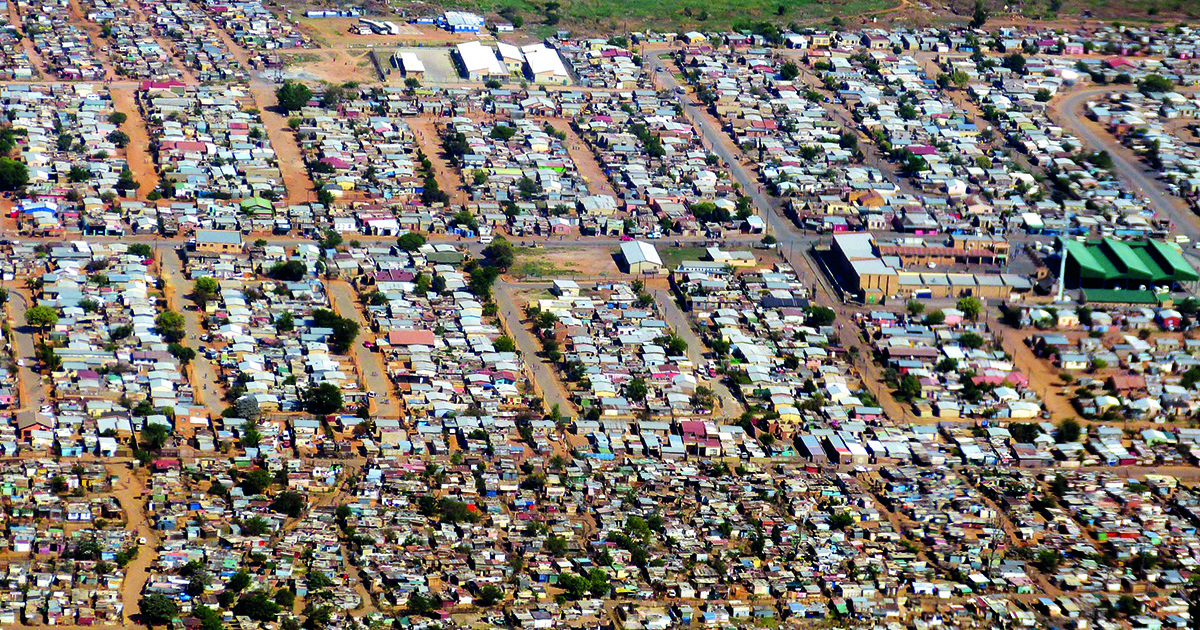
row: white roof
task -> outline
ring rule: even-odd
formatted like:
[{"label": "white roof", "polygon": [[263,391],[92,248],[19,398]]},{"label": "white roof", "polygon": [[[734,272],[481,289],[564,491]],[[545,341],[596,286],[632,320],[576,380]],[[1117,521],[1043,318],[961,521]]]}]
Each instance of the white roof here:
[{"label": "white roof", "polygon": [[510,59],[524,61],[525,57],[520,48],[514,45],[503,42],[497,42],[497,47],[501,58],[506,59]]},{"label": "white roof", "polygon": [[557,52],[539,43],[526,46],[522,48],[527,62],[531,71],[535,76],[548,73],[554,76],[564,77],[569,76]]},{"label": "white roof", "polygon": [[419,58],[412,52],[400,52],[400,61],[405,72],[412,73],[421,73],[425,72],[425,67]]},{"label": "white roof", "polygon": [[621,244],[622,255],[628,264],[631,265],[643,262],[648,262],[660,266],[664,265],[662,260],[653,245],[643,241],[628,241]]},{"label": "white roof", "polygon": [[492,49],[485,46],[479,41],[470,41],[457,45],[457,51],[468,73],[495,74],[499,75],[506,74],[504,70]]}]

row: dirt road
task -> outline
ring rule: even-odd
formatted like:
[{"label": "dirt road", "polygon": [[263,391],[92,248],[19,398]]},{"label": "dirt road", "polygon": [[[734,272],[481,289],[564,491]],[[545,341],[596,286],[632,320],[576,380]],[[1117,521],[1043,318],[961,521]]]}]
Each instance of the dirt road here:
[{"label": "dirt road", "polygon": [[533,285],[522,285],[510,282],[501,282],[496,285],[495,295],[499,313],[532,375],[532,380],[547,410],[557,404],[564,415],[574,415],[579,412],[571,401],[570,396],[550,366],[543,362],[537,354],[541,349],[540,343],[523,323],[524,317],[523,305],[519,306],[514,303],[512,292],[520,287]]},{"label": "dirt road", "polygon": [[120,128],[131,138],[125,149],[125,158],[134,178],[140,185],[134,198],[142,198],[157,187],[158,175],[150,151],[150,141],[145,122],[136,103],[136,87],[131,85],[110,86],[114,110],[127,113],[127,120]]},{"label": "dirt road", "polygon": [[449,164],[442,152],[441,139],[434,121],[424,117],[417,117],[406,120],[415,136],[418,146],[431,161],[436,179],[441,190],[449,195],[450,203],[455,206],[464,205],[467,201],[467,194],[458,170]]},{"label": "dirt road", "polygon": [[[693,330],[688,318],[676,303],[673,297],[668,291],[656,288],[650,290],[659,308],[668,324],[688,344],[687,353],[693,364],[699,366],[704,360],[703,354],[709,351],[701,338]],[[724,383],[716,379],[704,379],[702,384],[713,390],[719,401],[720,405],[715,417],[726,419],[738,419],[745,409]]]},{"label": "dirt road", "polygon": [[560,119],[548,119],[547,121],[556,129],[566,134],[564,144],[570,157],[575,164],[581,176],[587,184],[588,192],[594,195],[605,195],[617,197],[616,193],[603,169],[597,161],[595,155],[571,127],[568,121]]},{"label": "dirt road", "polygon": [[369,326],[361,311],[355,291],[347,282],[336,280],[325,283],[333,310],[342,317],[351,319],[359,324],[360,334],[351,351],[366,391],[375,392],[376,396],[372,400],[372,411],[378,417],[400,419],[400,406],[397,400],[395,388],[388,377],[381,354],[363,347],[362,342],[372,336]]},{"label": "dirt road", "polygon": [[124,604],[124,627],[133,627],[132,618],[139,614],[139,597],[149,577],[149,569],[156,559],[158,554],[159,537],[146,520],[144,508],[146,488],[131,470],[123,464],[110,464],[106,466],[110,475],[118,476],[120,480],[115,484],[112,496],[118,500],[127,517],[126,529],[138,537],[145,537],[147,542],[139,547],[136,557],[125,568],[125,579],[122,589],[122,600]]},{"label": "dirt road", "polygon": [[[192,302],[185,297],[191,290],[191,284],[187,280],[183,270],[183,264],[175,250],[169,246],[156,247],[168,298],[168,305],[170,309],[183,315],[185,320],[186,344],[200,352],[202,345],[198,340],[205,332],[201,325],[199,312],[184,309],[185,304]],[[210,417],[221,412],[224,406],[222,399],[224,392],[212,363],[201,355],[191,362],[191,384],[196,404],[209,412]],[[189,437],[191,427],[181,423],[177,428],[185,437]]]}]

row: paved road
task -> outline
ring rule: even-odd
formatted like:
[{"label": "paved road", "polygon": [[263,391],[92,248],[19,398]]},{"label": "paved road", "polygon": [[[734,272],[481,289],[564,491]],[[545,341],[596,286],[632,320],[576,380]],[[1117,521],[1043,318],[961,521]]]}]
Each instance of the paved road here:
[{"label": "paved road", "polygon": [[522,322],[524,315],[523,308],[514,303],[512,292],[519,288],[528,288],[532,287],[549,288],[551,283],[527,284],[520,284],[501,282],[496,284],[495,297],[499,309],[499,313],[531,373],[533,382],[544,401],[547,411],[557,404],[564,415],[577,415],[578,411],[553,369],[538,356],[542,346]]},{"label": "paved road", "polygon": [[347,317],[357,322],[360,327],[360,334],[351,351],[360,374],[362,382],[366,391],[375,393],[373,413],[378,417],[400,419],[400,407],[397,401],[394,386],[389,379],[380,353],[373,352],[363,347],[362,342],[370,333],[370,328],[361,311],[355,290],[347,282],[335,280],[326,283],[333,310],[342,317]]},{"label": "paved road", "polygon": [[[663,313],[665,319],[672,328],[688,345],[687,354],[694,365],[698,366],[705,360],[703,355],[708,349],[702,340],[692,329],[688,318],[676,303],[670,292],[660,289],[651,289],[652,294]],[[740,402],[720,380],[703,379],[701,383],[713,390],[720,402],[720,408],[716,415],[720,418],[739,418],[745,409]]]},{"label": "paved road", "polygon": [[1200,219],[1186,207],[1185,203],[1164,192],[1152,171],[1142,163],[1116,139],[1106,133],[1096,132],[1086,119],[1082,118],[1082,109],[1087,101],[1103,97],[1111,93],[1125,92],[1136,89],[1130,86],[1118,87],[1107,86],[1087,88],[1068,94],[1056,107],[1057,113],[1056,121],[1066,127],[1095,150],[1106,150],[1112,158],[1115,174],[1131,186],[1130,190],[1151,202],[1151,206],[1160,216],[1170,219],[1175,225],[1178,232],[1186,235],[1194,242],[1200,239]]}]

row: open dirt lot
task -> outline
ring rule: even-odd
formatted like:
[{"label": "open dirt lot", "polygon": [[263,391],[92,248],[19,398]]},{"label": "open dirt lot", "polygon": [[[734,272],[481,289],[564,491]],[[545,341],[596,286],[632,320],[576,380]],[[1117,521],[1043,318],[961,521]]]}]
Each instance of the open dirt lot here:
[{"label": "open dirt lot", "polygon": [[286,66],[282,73],[282,78],[310,81],[322,81],[339,84],[349,81],[364,83],[377,82],[377,76],[369,58],[370,49],[353,50],[349,49],[340,50],[331,49],[327,50],[307,50],[281,51],[281,58]]},{"label": "open dirt lot", "polygon": [[[402,47],[393,50],[414,53],[425,67],[425,72],[421,80],[422,84],[455,83],[464,81],[459,75],[451,58],[451,50],[447,48],[417,47]],[[403,82],[404,78],[403,73],[394,71],[388,80]]]},{"label": "open dirt lot", "polygon": [[613,252],[605,248],[587,247],[576,247],[571,244],[540,246],[536,248],[520,247],[520,239],[513,239],[518,246],[516,250],[516,262],[510,270],[510,275],[518,279],[546,279],[580,277],[613,276],[620,274],[613,257]]}]

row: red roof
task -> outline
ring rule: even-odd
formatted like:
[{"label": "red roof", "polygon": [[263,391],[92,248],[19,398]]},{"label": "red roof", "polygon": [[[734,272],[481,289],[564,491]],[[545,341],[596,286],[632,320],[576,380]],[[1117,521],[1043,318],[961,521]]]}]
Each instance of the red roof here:
[{"label": "red roof", "polygon": [[436,340],[433,332],[426,330],[394,330],[389,332],[388,337],[388,344],[395,346],[426,345],[433,345]]}]

